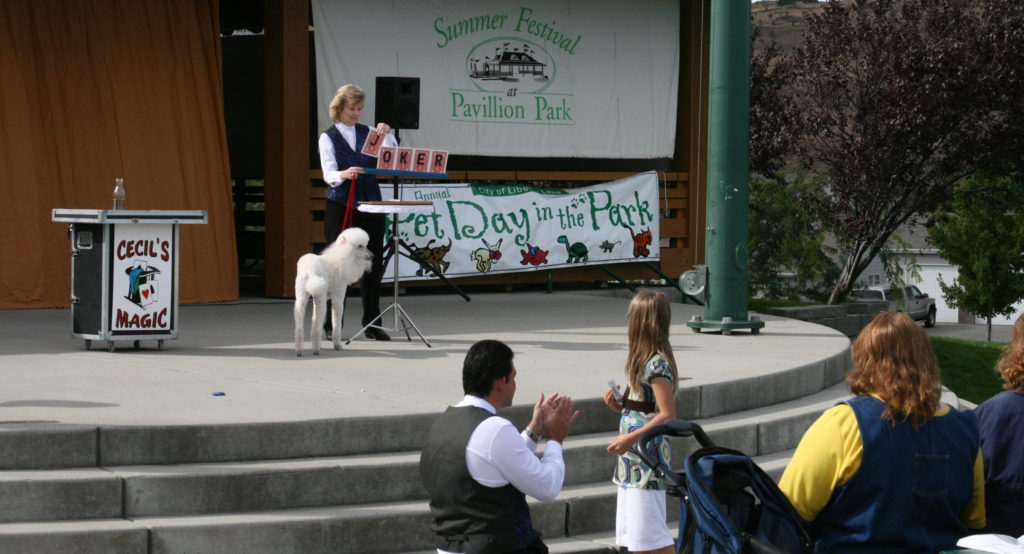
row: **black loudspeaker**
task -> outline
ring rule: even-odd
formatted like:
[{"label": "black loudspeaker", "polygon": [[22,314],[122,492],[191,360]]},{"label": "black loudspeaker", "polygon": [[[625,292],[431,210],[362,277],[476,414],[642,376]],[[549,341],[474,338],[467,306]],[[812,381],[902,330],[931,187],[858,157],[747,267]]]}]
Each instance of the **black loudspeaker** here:
[{"label": "black loudspeaker", "polygon": [[377,77],[375,93],[375,123],[383,122],[397,129],[419,129],[419,99],[420,79],[411,77]]}]

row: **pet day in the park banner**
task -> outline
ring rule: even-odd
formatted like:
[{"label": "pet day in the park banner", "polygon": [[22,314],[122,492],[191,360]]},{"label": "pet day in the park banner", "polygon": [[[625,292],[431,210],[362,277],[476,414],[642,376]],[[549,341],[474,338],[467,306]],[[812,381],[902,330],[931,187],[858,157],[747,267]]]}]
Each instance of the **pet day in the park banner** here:
[{"label": "pet day in the park banner", "polygon": [[637,3],[618,0],[403,0],[399,2],[373,2],[350,0],[312,0],[320,131],[331,126],[326,108],[340,84],[355,83],[368,91],[362,121],[373,126],[376,77],[414,77],[420,79],[419,129],[400,130],[403,147],[421,148],[442,145],[454,155],[643,158],[671,157],[674,149],[680,44],[678,0],[645,0]]},{"label": "pet day in the park banner", "polygon": [[[399,262],[400,279],[427,279],[438,271],[448,278],[568,267],[590,264],[607,264],[656,260],[660,259],[658,185],[656,173],[648,172],[600,185],[566,190],[545,189],[521,185],[483,186],[468,184],[437,184],[403,185],[402,200],[433,201],[433,213],[401,215],[399,221],[399,238],[431,265],[432,271],[404,257]],[[384,184],[381,188],[386,198],[393,195],[391,187]],[[394,262],[386,268],[386,278],[393,278]]]}]

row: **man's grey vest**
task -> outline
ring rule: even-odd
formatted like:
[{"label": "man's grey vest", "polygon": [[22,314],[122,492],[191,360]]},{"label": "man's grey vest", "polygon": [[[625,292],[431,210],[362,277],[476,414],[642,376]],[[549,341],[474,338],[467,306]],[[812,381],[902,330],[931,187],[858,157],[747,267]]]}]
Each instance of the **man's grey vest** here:
[{"label": "man's grey vest", "polygon": [[529,511],[524,494],[511,485],[497,488],[486,487],[476,482],[469,473],[466,463],[466,446],[476,427],[493,414],[481,408],[466,406],[448,408],[434,424],[425,442],[420,461],[420,474],[431,499],[430,506],[434,520],[432,527],[438,536],[437,547],[445,551],[472,554],[485,554],[511,552],[525,548],[539,540],[539,533],[533,529]]}]

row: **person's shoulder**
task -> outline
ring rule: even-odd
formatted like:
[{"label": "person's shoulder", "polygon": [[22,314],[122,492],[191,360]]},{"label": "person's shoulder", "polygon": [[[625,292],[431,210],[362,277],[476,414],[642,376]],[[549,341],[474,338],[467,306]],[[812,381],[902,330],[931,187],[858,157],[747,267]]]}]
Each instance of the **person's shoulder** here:
[{"label": "person's shoulder", "polygon": [[648,360],[646,364],[647,367],[656,372],[659,370],[668,370],[670,367],[670,362],[665,356],[660,353],[654,353]]},{"label": "person's shoulder", "polygon": [[981,403],[974,411],[975,415],[980,419],[1008,409],[1017,408],[1017,411],[1024,411],[1024,395],[1015,392],[1011,390],[1006,390],[1000,392]]}]

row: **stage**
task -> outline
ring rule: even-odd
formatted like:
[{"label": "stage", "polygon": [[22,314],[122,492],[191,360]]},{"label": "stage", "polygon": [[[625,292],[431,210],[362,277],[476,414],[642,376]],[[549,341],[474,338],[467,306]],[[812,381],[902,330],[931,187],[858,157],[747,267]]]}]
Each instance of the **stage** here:
[{"label": "stage", "polygon": [[[494,338],[512,346],[518,371],[516,404],[530,404],[542,393],[560,392],[581,400],[600,398],[610,378],[622,383],[626,351],[625,316],[628,300],[625,293],[569,292],[476,293],[468,303],[457,296],[433,294],[401,296],[401,303],[434,347],[396,335],[387,343],[360,338],[336,352],[327,341],[320,356],[312,356],[307,339],[302,357],[295,357],[292,344],[292,301],[248,297],[238,302],[180,306],[179,339],[166,341],[164,351],[157,351],[155,341],[143,341],[138,351],[125,341],[111,354],[102,342],[85,351],[84,341],[71,337],[69,309],[0,311],[0,365],[5,379],[0,399],[0,423],[46,422],[92,425],[183,425],[287,421],[409,414],[432,414],[461,399],[461,362],[468,347],[477,340]],[[685,406],[688,396],[706,405],[693,415],[707,416],[722,410],[712,406],[708,391],[730,383],[756,383],[761,378],[846,355],[850,341],[834,329],[766,316],[767,325],[758,336],[739,331],[730,336],[693,333],[684,323],[703,308],[673,302],[672,344],[683,376],[681,398]],[[360,303],[358,297],[348,299],[343,339],[359,330]],[[827,384],[815,384],[808,391],[822,389]],[[391,301],[385,294],[382,308]]]}]

